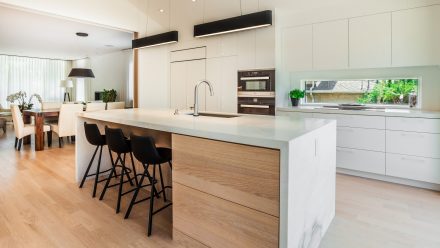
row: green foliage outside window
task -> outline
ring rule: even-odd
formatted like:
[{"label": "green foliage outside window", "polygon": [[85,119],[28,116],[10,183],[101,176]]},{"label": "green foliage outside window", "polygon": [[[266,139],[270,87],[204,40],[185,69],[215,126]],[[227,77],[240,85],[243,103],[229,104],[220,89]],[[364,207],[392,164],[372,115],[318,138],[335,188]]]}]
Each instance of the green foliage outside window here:
[{"label": "green foliage outside window", "polygon": [[418,86],[418,79],[399,79],[395,80],[378,80],[374,88],[370,91],[365,93],[362,97],[358,98],[358,103],[367,104],[408,104],[409,100],[409,95],[412,91],[417,92]]}]

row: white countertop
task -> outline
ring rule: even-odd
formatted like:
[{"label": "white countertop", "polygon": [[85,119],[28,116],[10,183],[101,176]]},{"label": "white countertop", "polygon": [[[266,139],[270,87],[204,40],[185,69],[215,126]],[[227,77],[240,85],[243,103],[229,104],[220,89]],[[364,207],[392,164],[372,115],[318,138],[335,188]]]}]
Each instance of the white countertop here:
[{"label": "white countertop", "polygon": [[344,110],[328,108],[317,106],[301,106],[297,107],[281,107],[277,108],[277,111],[292,112],[320,113],[338,114],[361,115],[384,116],[395,117],[430,118],[440,118],[440,111],[425,111],[417,109],[377,109],[355,110]]},{"label": "white countertop", "polygon": [[333,122],[334,120],[313,119],[278,116],[266,116],[244,115],[234,118],[229,118],[207,117],[203,116],[195,117],[184,112],[174,116],[174,110],[164,109],[125,109],[123,110],[112,110],[92,112],[83,112],[79,114],[80,117],[131,126],[156,130],[179,134],[250,145],[272,148],[280,148],[286,145],[290,141],[296,138]]}]

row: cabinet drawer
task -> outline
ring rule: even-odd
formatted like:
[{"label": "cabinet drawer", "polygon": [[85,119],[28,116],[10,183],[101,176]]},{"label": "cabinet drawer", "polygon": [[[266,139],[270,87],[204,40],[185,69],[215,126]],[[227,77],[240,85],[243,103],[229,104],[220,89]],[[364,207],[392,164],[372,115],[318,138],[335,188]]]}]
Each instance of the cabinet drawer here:
[{"label": "cabinet drawer", "polygon": [[386,134],[387,144],[387,152],[399,154],[418,156],[434,158],[440,158],[440,134],[417,133],[415,132],[391,131],[387,130]]},{"label": "cabinet drawer", "polygon": [[385,150],[385,130],[369,129],[356,128],[342,127],[338,127],[337,132],[337,145],[338,147],[359,149],[384,152]]},{"label": "cabinet drawer", "polygon": [[378,174],[385,175],[385,153],[381,152],[375,152],[362,150],[358,150],[342,148],[337,148],[337,167],[342,168],[365,172],[374,173]]},{"label": "cabinet drawer", "polygon": [[337,125],[341,127],[349,127],[364,128],[381,129],[385,129],[385,117],[377,116],[350,115],[332,114],[325,114],[319,113],[314,115],[315,118],[330,119],[336,119],[337,121]]},{"label": "cabinet drawer", "polygon": [[418,157],[402,155],[392,154],[387,154],[387,160],[386,175],[391,176],[398,177],[415,180],[432,183],[440,184],[440,159],[435,159]]},{"label": "cabinet drawer", "polygon": [[391,117],[387,117],[386,122],[386,126],[387,130],[408,131],[418,132],[435,133],[440,133],[440,119],[413,118]]}]

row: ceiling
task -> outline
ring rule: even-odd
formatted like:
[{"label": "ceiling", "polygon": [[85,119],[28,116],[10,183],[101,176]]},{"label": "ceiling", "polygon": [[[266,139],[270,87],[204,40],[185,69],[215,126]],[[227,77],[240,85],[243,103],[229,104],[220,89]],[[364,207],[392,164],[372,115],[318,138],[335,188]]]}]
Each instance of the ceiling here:
[{"label": "ceiling", "polygon": [[[0,6],[0,54],[14,55],[47,58],[70,60],[80,59],[84,58],[123,50],[131,47],[132,33],[125,32],[78,22],[70,20],[53,17],[6,7]],[[84,32],[90,35],[85,38],[76,36],[76,32]]]}]

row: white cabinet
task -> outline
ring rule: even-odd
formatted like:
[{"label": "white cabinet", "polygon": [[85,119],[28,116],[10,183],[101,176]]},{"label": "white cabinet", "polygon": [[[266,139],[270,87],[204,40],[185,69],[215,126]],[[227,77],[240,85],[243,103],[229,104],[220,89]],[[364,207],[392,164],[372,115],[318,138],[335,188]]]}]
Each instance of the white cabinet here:
[{"label": "white cabinet", "polygon": [[348,20],[339,20],[336,21],[321,23],[313,25],[313,69],[317,70],[340,69],[344,69],[348,68]]},{"label": "white cabinet", "polygon": [[389,67],[391,66],[391,13],[384,13],[375,15],[353,18],[349,20],[349,40],[350,68],[366,68]]},{"label": "white cabinet", "polygon": [[394,12],[392,14],[392,65],[396,67],[405,66],[419,66],[440,64],[439,55],[440,57],[440,49],[439,45],[440,39],[440,5],[434,5],[432,6],[412,9]]},{"label": "white cabinet", "polygon": [[440,159],[435,159],[403,155],[393,154],[387,154],[386,163],[387,164],[386,171],[386,175],[391,176],[398,177],[415,180],[432,183],[440,184]]},{"label": "white cabinet", "polygon": [[337,132],[337,146],[339,147],[359,149],[367,150],[372,151],[376,151],[385,152],[385,130],[368,129],[358,128],[342,127],[338,127]]},{"label": "white cabinet", "polygon": [[423,133],[411,132],[397,131],[393,131],[387,130],[386,135],[386,140],[387,152],[391,153],[418,156],[433,158],[440,158],[440,134]]},{"label": "white cabinet", "polygon": [[237,57],[235,56],[228,57],[212,58],[207,60],[207,78],[213,86],[214,90],[214,96],[210,96],[208,89],[206,95],[206,111],[222,112],[237,113]]},{"label": "white cabinet", "polygon": [[[204,59],[198,60],[171,63],[170,73],[171,91],[170,95],[171,97],[171,108],[188,109],[194,105],[194,90],[195,84],[201,80],[205,80],[205,65],[206,61]],[[205,104],[206,96],[205,91],[205,86],[201,86],[199,90],[200,90],[199,97],[200,110],[205,110]]]},{"label": "white cabinet", "polygon": [[342,148],[337,147],[337,165],[339,168],[343,168],[352,170],[361,171],[378,174],[385,175],[385,152],[378,152],[361,150]]},{"label": "white cabinet", "polygon": [[338,127],[354,127],[358,128],[379,129],[385,129],[385,117],[379,116],[374,116],[354,115],[332,114],[327,114],[315,113],[313,116],[316,118],[329,119],[333,119],[337,120],[337,123]]},{"label": "white cabinet", "polygon": [[414,132],[436,133],[440,133],[440,119],[417,118],[412,118],[392,117],[388,117],[386,122],[387,130],[405,131]]},{"label": "white cabinet", "polygon": [[312,25],[303,26],[288,28],[284,29],[282,35],[282,61],[285,70],[290,71],[307,71],[313,69],[313,30]]}]

